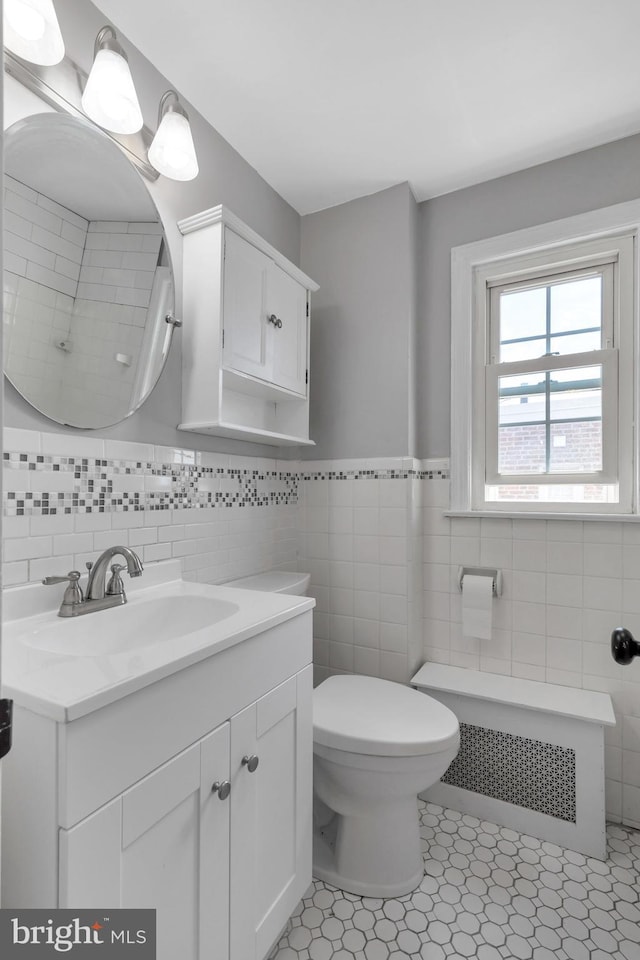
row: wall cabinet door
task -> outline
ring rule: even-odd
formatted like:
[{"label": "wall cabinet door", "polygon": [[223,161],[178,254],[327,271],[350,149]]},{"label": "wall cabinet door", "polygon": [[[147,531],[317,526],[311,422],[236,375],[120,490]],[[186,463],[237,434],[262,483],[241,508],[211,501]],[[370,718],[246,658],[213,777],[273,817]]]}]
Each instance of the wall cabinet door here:
[{"label": "wall cabinet door", "polygon": [[267,256],[251,244],[231,231],[225,230],[223,313],[223,335],[224,339],[223,362],[226,367],[268,381],[267,354],[267,326],[265,310],[265,301],[268,269],[271,262]]},{"label": "wall cabinet door", "polygon": [[[312,701],[312,675],[310,666],[231,719],[231,837],[232,849],[230,883],[230,960],[263,960],[311,881]],[[242,758],[258,757],[258,765],[253,772]]]},{"label": "wall cabinet door", "polygon": [[227,956],[229,904],[228,870],[229,856],[229,803],[211,790],[213,782],[225,780],[229,765],[229,723],[224,724],[197,744],[172,759],[122,795],[60,836],[60,906],[149,907],[157,910],[157,960],[173,960],[177,957],[193,960]]},{"label": "wall cabinet door", "polygon": [[277,325],[269,324],[270,328],[267,347],[269,353],[268,362],[271,371],[270,378],[276,385],[306,397],[307,345],[307,290],[299,283],[287,274],[276,263],[271,263],[267,277],[266,311],[268,316],[275,315]]},{"label": "wall cabinet door", "polygon": [[225,233],[224,275],[224,335],[223,361],[225,367],[306,397],[307,343],[307,290],[261,251],[228,229]]}]

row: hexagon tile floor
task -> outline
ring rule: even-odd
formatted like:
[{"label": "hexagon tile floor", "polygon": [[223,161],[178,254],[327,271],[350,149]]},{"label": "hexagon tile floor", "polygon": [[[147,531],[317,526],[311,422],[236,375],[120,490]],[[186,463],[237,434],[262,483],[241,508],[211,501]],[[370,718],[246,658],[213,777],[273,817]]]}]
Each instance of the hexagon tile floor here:
[{"label": "hexagon tile floor", "polygon": [[640,960],[640,832],[615,825],[608,826],[609,857],[606,863],[436,805],[420,803],[422,847],[429,850],[423,883],[415,892],[399,899],[362,898],[340,891],[318,880],[312,883],[271,955],[272,960],[447,960],[470,958],[487,960]]}]

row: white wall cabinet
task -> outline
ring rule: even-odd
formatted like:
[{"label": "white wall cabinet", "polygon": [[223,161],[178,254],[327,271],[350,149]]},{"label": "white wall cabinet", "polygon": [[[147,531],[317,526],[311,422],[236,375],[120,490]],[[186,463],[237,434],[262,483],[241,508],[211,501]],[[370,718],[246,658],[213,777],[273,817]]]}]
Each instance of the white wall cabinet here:
[{"label": "white wall cabinet", "polygon": [[[157,960],[264,960],[311,879],[312,676],[310,614],[302,615],[180,673],[162,680],[120,702],[66,725],[54,724],[19,707],[15,727],[29,738],[30,760],[17,743],[4,773],[5,820],[21,838],[3,846],[3,907],[149,907],[157,909]],[[95,797],[69,795],[76,761],[84,766],[81,742],[93,740],[96,756],[115,768],[120,743],[127,787],[112,797],[114,777],[107,771],[91,789],[107,802],[96,804]],[[165,760],[147,773],[146,747],[162,735],[167,703],[185,749],[164,751]],[[57,761],[38,773],[24,769],[56,740],[60,746]],[[223,712],[229,717],[193,742],[192,735]],[[182,710],[209,715],[182,721],[179,694],[190,694]],[[51,831],[39,834],[35,822],[48,819]],[[43,813],[55,804],[56,791],[61,803],[53,818]],[[255,664],[250,678],[242,675],[243,661]],[[125,728],[139,753],[122,743]],[[89,726],[75,737],[74,724]],[[110,742],[112,757],[100,752]],[[27,786],[38,793],[25,795]],[[241,708],[231,713],[231,702]]]},{"label": "white wall cabinet", "polygon": [[178,223],[183,236],[183,404],[181,429],[254,440],[275,445],[309,444],[309,296],[319,286],[224,207],[217,207]]}]

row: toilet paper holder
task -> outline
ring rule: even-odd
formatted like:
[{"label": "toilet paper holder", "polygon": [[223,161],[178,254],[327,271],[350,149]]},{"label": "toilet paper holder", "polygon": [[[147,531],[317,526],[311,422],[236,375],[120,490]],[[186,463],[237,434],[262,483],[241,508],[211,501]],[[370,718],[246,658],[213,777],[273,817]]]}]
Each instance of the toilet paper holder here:
[{"label": "toilet paper holder", "polygon": [[458,587],[461,592],[463,588],[463,580],[465,575],[489,577],[492,581],[492,595],[497,598],[501,596],[502,592],[502,571],[495,568],[480,567],[458,566]]}]

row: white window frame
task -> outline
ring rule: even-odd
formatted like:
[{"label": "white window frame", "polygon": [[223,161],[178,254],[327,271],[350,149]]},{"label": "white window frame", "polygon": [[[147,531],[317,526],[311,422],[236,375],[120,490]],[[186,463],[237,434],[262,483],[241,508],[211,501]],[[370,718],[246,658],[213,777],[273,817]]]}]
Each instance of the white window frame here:
[{"label": "white window frame", "polygon": [[[452,249],[451,463],[451,509],[452,513],[550,515],[637,515],[638,505],[638,393],[636,382],[640,376],[638,349],[638,235],[640,231],[640,200],[639,200],[469,244]],[[603,431],[607,433],[605,462],[610,470],[598,482],[609,482],[612,462],[619,485],[618,503],[568,503],[484,501],[486,439],[484,414],[486,398],[486,362],[490,355],[487,319],[489,286],[502,282],[594,264],[619,258],[622,281],[614,289],[613,345],[609,334],[603,336],[603,350],[589,354],[596,364],[605,361],[607,380],[616,380],[619,407],[612,419],[610,392],[603,413]],[[549,365],[566,366],[566,357],[545,358],[545,368]],[[566,478],[544,477],[535,482],[564,483]],[[590,478],[576,475],[575,483],[590,482]],[[520,482],[503,477],[501,482]]]}]

